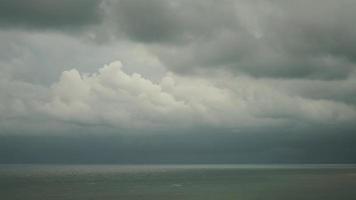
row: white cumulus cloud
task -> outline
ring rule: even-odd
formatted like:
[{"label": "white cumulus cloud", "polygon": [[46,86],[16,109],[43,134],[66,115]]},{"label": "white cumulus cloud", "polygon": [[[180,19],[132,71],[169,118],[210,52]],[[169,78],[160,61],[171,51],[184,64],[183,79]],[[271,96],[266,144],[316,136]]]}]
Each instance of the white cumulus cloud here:
[{"label": "white cumulus cloud", "polygon": [[256,127],[285,125],[291,122],[304,123],[334,123],[349,122],[356,119],[356,112],[353,106],[340,102],[323,99],[311,99],[300,96],[288,94],[285,90],[274,87],[276,82],[248,77],[237,77],[217,75],[216,77],[185,77],[168,72],[161,80],[154,82],[137,73],[129,74],[123,71],[121,61],[115,61],[99,69],[97,73],[88,74],[79,72],[75,69],[63,72],[58,82],[53,85],[50,90],[50,97],[47,101],[42,102],[41,111],[61,120],[76,121],[83,123],[104,124],[128,128],[172,128],[202,126],[209,126],[231,128]]}]

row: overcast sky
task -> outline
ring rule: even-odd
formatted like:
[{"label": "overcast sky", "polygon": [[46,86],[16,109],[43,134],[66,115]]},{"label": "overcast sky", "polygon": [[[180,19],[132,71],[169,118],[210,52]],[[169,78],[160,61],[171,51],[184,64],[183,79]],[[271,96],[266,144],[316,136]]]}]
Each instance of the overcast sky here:
[{"label": "overcast sky", "polygon": [[1,0],[0,8],[0,162],[5,162],[118,163],[236,163],[345,162],[356,162],[356,25],[356,0],[302,0],[298,1],[272,0],[64,0]]}]

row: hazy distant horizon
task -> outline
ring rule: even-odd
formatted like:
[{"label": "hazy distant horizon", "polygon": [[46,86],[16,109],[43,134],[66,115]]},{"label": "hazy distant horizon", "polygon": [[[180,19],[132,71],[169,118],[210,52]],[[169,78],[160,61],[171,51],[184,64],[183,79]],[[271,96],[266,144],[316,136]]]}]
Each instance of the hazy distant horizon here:
[{"label": "hazy distant horizon", "polygon": [[[172,134],[134,134],[130,133],[124,134],[99,134],[95,133],[91,134],[55,135],[40,134],[36,135],[6,135],[0,136],[0,163],[133,163],[186,163],[190,164],[195,163],[356,163],[355,153],[351,150],[355,141],[353,132],[346,134],[336,142],[333,134],[313,133],[314,137],[307,136],[309,138],[296,140],[283,132],[264,135],[260,133],[231,134],[209,134],[205,133],[187,134],[178,133]],[[295,133],[302,138],[309,134]],[[277,150],[281,148],[285,151]],[[303,149],[298,151],[299,147]]]}]

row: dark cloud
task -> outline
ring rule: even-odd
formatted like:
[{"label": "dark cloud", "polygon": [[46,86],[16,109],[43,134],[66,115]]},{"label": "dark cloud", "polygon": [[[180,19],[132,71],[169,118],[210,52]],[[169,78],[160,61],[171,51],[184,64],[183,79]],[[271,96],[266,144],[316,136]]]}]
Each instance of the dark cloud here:
[{"label": "dark cloud", "polygon": [[0,25],[3,27],[23,27],[32,29],[43,28],[54,28],[56,29],[66,27],[76,27],[96,23],[100,21],[100,16],[98,7],[101,0],[75,0],[77,1],[65,0],[60,1],[52,0],[29,0],[25,1],[17,0],[2,0],[0,8]]},{"label": "dark cloud", "polygon": [[113,10],[117,16],[112,16],[117,18],[117,22],[119,22],[119,29],[122,29],[129,38],[140,41],[147,42],[157,42],[175,40],[182,32],[182,28],[178,18],[176,18],[177,12],[168,5],[168,2],[155,0],[151,1],[142,1],[136,0],[132,1],[128,0],[121,0],[113,3],[115,7]]},{"label": "dark cloud", "polygon": [[218,4],[212,0],[206,1],[192,1],[188,2],[167,0],[169,1],[159,0],[152,0],[148,1],[136,0],[122,0],[118,1],[112,1],[108,3],[109,16],[115,20],[119,32],[124,34],[131,39],[142,42],[153,43],[164,43],[175,44],[189,41],[197,38],[195,36],[204,37],[213,33],[211,32],[220,27],[223,27],[225,23],[232,22],[230,15],[225,12],[233,10],[225,8],[224,0]]},{"label": "dark cloud", "polygon": [[332,1],[328,0],[302,1],[258,0],[221,0],[176,1],[172,0],[79,0],[75,1],[33,0],[3,0],[0,7],[0,144],[0,162],[96,163],[232,163],[313,162],[317,163],[334,162],[355,162],[355,149],[356,89],[356,30],[354,24],[356,4],[353,0]]},{"label": "dark cloud", "polygon": [[261,77],[304,78],[313,79],[344,79],[355,69],[355,36],[356,30],[352,24],[352,20],[356,17],[353,11],[356,5],[353,1],[344,0],[336,3],[332,1],[301,1],[297,3],[288,1],[225,1],[221,2],[211,1],[178,2],[172,1],[121,1],[115,2],[111,9],[117,15],[109,15],[117,19],[117,27],[119,34],[123,34],[135,41],[153,44],[157,53],[162,61],[174,71],[182,73],[189,73],[218,67],[238,73],[246,73],[254,76]]},{"label": "dark cloud", "polygon": [[167,67],[176,72],[188,74],[199,72],[213,71],[217,68],[227,70],[234,73],[243,73],[258,77],[321,79],[345,79],[355,69],[356,53],[356,29],[352,26],[356,4],[354,1],[344,0],[336,2],[332,1],[300,1],[296,2],[286,1],[236,1],[226,0],[217,2],[213,0],[206,1],[134,0],[106,1],[100,4],[99,0],[81,1],[46,1],[34,0],[23,2],[5,0],[0,9],[0,24],[11,27],[58,28],[68,26],[75,30],[82,25],[95,24],[90,29],[88,34],[93,41],[109,41],[113,38],[147,44],[151,49]]}]

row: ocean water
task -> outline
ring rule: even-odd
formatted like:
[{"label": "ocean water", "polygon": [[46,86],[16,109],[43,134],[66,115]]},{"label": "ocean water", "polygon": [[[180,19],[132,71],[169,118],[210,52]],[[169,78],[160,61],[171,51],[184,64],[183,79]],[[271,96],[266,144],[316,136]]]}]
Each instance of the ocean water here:
[{"label": "ocean water", "polygon": [[346,200],[356,199],[356,165],[350,165],[0,165],[0,200],[7,200],[141,200],[210,200],[222,200],[226,199],[237,200]]}]

